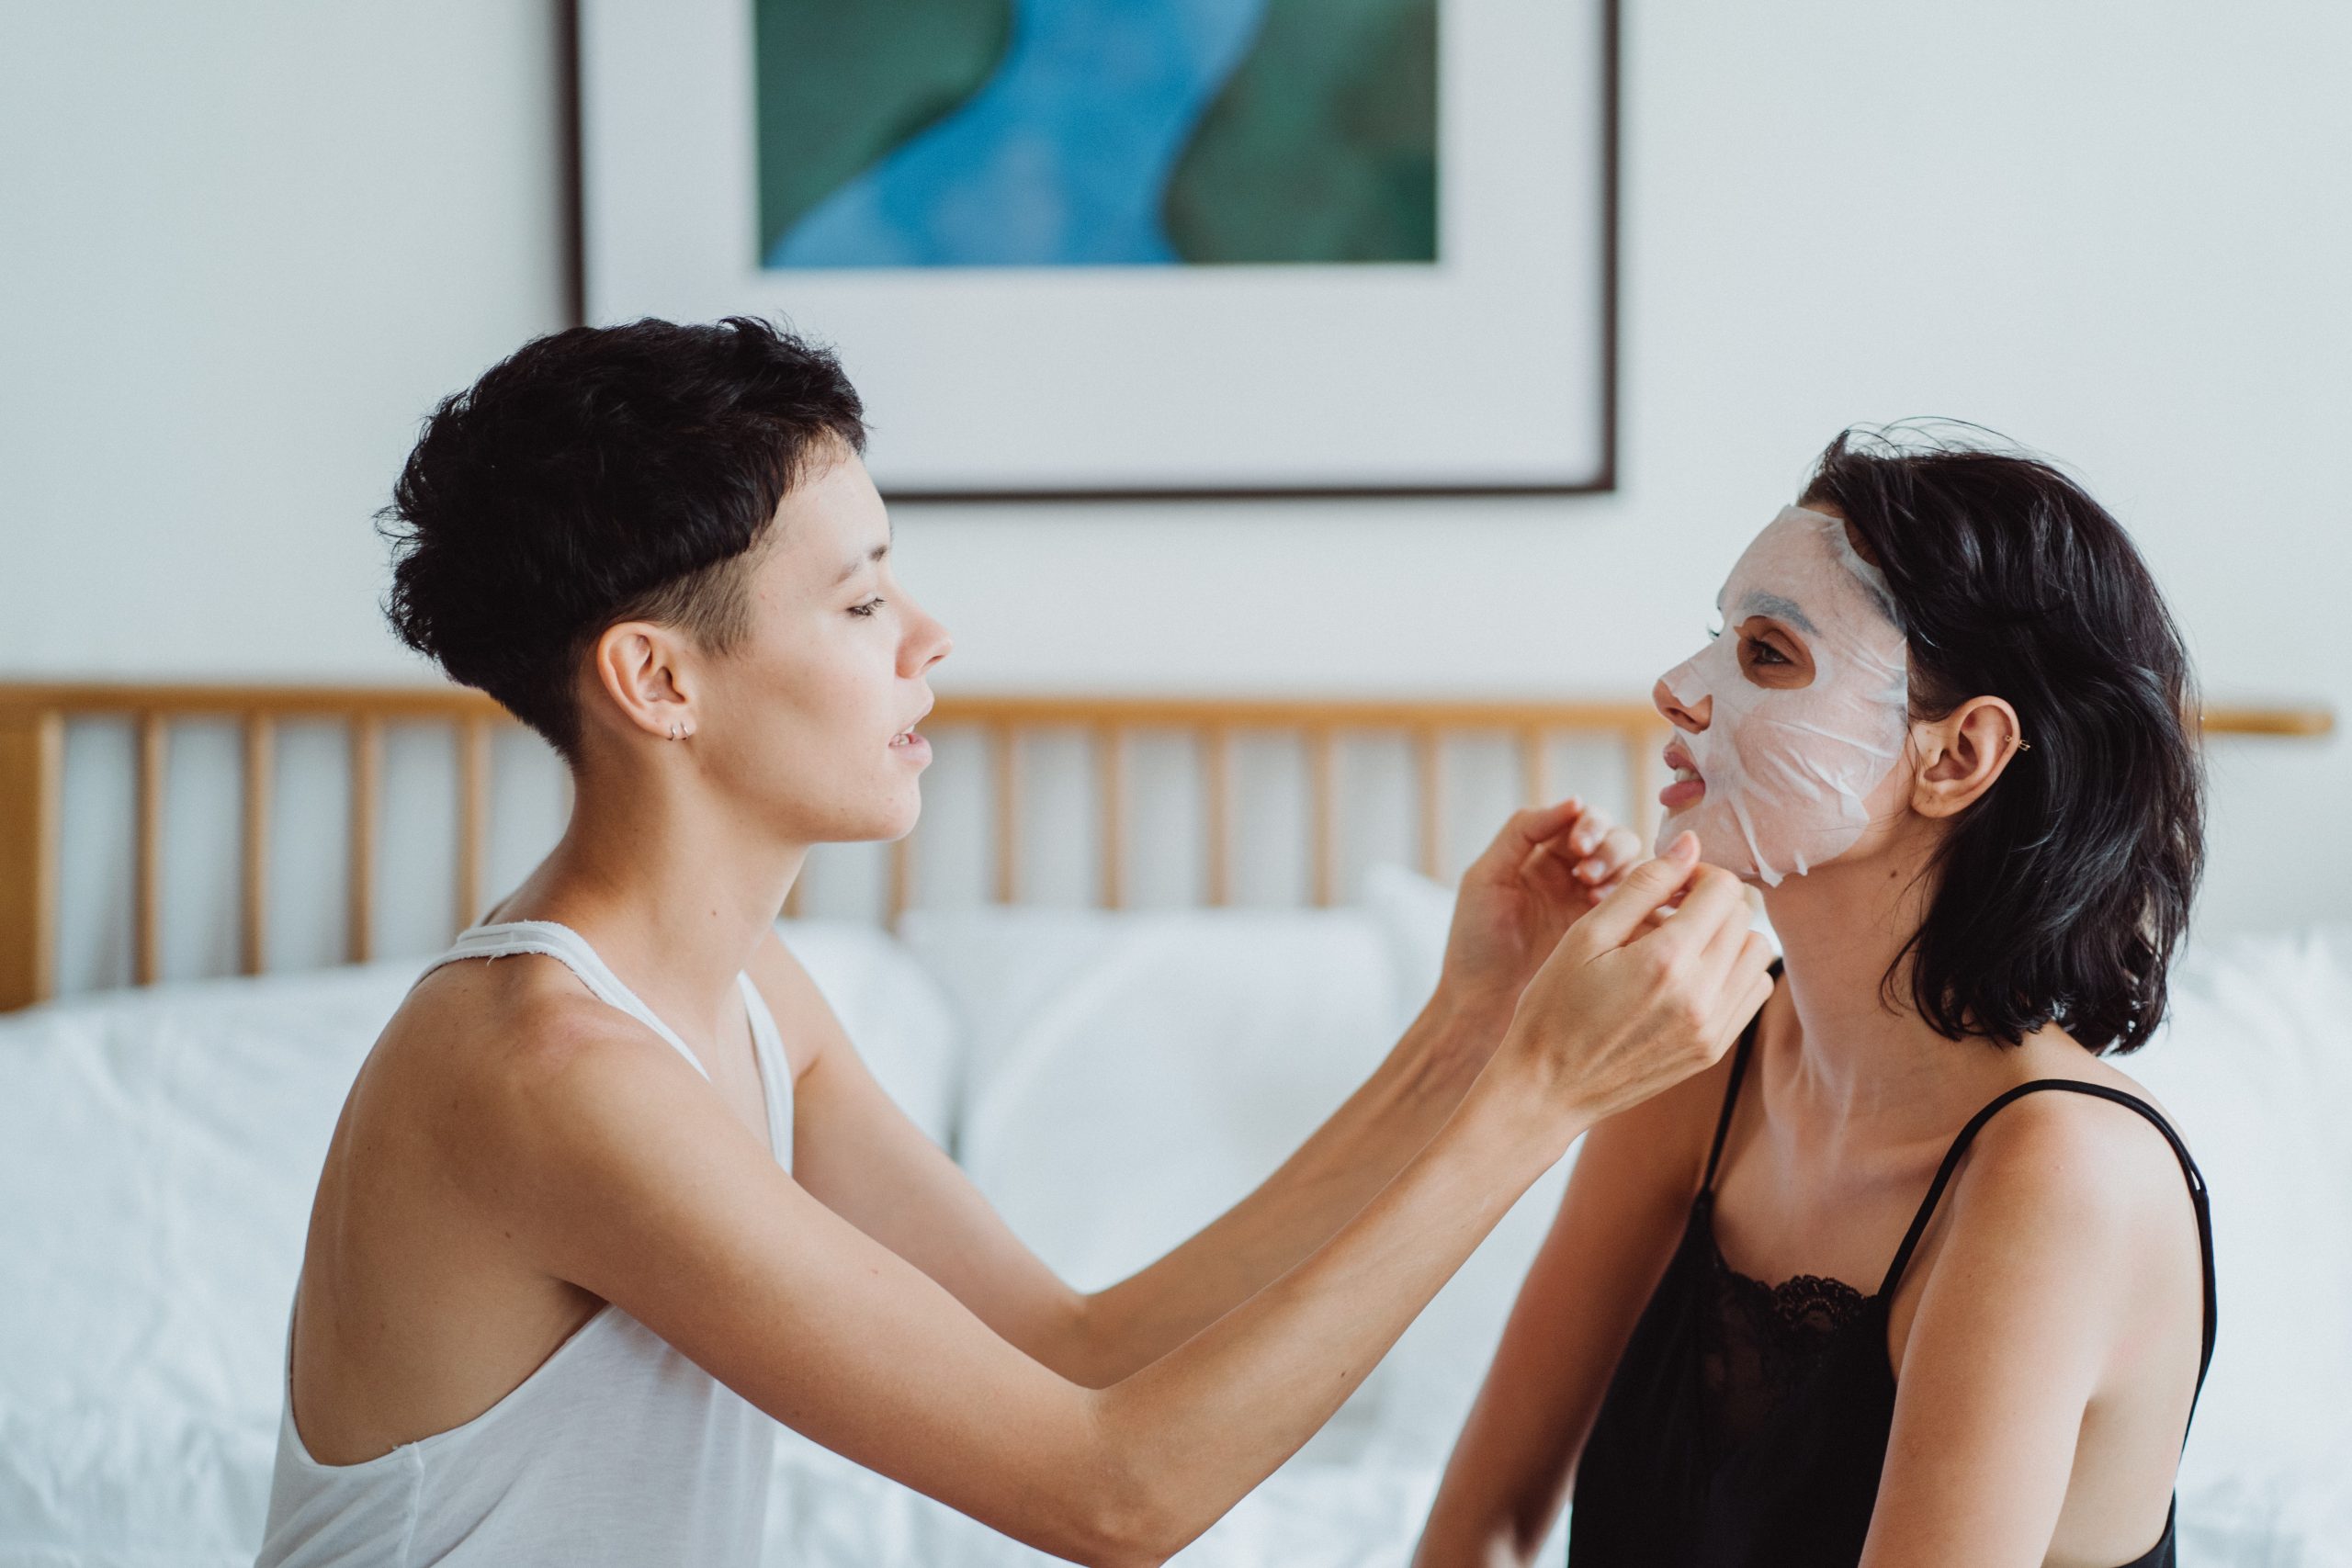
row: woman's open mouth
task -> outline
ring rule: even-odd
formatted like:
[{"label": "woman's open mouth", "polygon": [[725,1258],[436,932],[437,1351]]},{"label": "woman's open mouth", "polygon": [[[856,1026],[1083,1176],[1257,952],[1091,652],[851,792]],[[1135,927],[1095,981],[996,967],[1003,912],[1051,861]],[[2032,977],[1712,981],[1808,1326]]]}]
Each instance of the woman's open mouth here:
[{"label": "woman's open mouth", "polygon": [[909,760],[928,761],[932,753],[929,741],[912,728],[893,736],[888,747]]},{"label": "woman's open mouth", "polygon": [[1662,807],[1668,811],[1678,810],[1694,804],[1703,796],[1706,785],[1687,751],[1679,741],[1668,743],[1662,759],[1673,773],[1673,780],[1660,791],[1657,798]]}]

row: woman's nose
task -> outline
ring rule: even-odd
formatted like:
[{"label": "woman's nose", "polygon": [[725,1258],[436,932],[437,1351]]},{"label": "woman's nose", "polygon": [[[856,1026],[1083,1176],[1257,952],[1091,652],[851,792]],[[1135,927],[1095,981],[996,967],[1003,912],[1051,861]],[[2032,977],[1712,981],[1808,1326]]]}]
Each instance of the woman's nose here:
[{"label": "woman's nose", "polygon": [[944,626],[908,598],[909,620],[901,644],[900,661],[902,672],[911,678],[924,674],[952,651],[952,640]]},{"label": "woman's nose", "polygon": [[1665,678],[1661,678],[1653,688],[1652,700],[1657,711],[1678,728],[1687,733],[1698,733],[1708,728],[1712,712],[1712,695],[1702,696],[1687,705],[1677,699]]}]

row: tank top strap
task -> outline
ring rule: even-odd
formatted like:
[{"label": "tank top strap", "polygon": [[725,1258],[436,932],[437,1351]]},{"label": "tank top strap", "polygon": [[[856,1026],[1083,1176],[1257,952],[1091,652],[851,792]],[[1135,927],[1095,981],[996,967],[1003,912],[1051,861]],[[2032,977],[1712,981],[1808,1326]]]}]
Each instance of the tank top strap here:
[{"label": "tank top strap", "polygon": [[528,953],[550,957],[565,964],[596,998],[647,1026],[674,1049],[707,1081],[711,1075],[684,1041],[619,979],[583,937],[568,926],[547,920],[516,920],[475,926],[459,934],[449,949],[428,963],[419,978],[449,963]]},{"label": "tank top strap", "polygon": [[2189,1190],[2199,1235],[2202,1280],[2202,1328],[2197,1392],[2199,1395],[2216,1343],[2217,1292],[2208,1190],[2202,1175],[2177,1132],[2154,1107],[2136,1096],[2106,1086],[2068,1079],[2038,1079],[2016,1086],[1994,1099],[1972,1117],[1953,1141],[1892,1261],[1877,1294],[1889,1299],[1900,1280],[1956,1168],[1978,1132],[1994,1115],[2017,1100],[2039,1091],[2074,1092],[2102,1099],[2132,1110],[2149,1121],[2167,1141],[2181,1167]]},{"label": "tank top strap", "polygon": [[[1702,1180],[1701,1195],[1711,1195],[1730,1124],[1752,1053],[1760,1022],[1760,1011],[1747,1022],[1736,1046],[1726,1088]],[[1768,971],[1777,984],[1782,973],[1782,963],[1776,959]]]}]

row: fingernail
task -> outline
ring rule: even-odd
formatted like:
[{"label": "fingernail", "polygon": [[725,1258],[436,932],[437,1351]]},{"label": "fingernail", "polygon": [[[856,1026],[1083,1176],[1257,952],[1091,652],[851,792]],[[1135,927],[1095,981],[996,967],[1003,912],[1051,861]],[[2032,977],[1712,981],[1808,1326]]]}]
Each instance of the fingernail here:
[{"label": "fingernail", "polygon": [[1578,863],[1575,869],[1575,874],[1580,878],[1587,881],[1595,881],[1604,874],[1606,868],[1598,859],[1588,859]]},{"label": "fingernail", "polygon": [[1686,829],[1668,846],[1668,853],[1670,857],[1681,860],[1696,861],[1699,853],[1699,841],[1694,832]]}]

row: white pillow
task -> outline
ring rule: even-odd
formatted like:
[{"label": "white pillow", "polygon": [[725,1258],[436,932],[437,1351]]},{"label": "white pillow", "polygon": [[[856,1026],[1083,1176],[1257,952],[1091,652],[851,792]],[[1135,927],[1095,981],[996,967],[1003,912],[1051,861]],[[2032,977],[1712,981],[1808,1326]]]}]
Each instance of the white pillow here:
[{"label": "white pillow", "polygon": [[[1259,1185],[1372,1071],[1394,1042],[1395,996],[1388,952],[1377,923],[1358,910],[1124,913],[989,909],[909,917],[903,940],[958,999],[969,1043],[957,1157],[1009,1224],[1064,1278],[1084,1290],[1108,1285],[1159,1258]],[[1360,1429],[1378,1394],[1376,1370],[1339,1427]]]},{"label": "white pillow", "polygon": [[98,1563],[248,1561],[259,1540],[279,1408],[285,1328],[315,1179],[350,1077],[416,972],[405,962],[261,981],[229,980],[80,998],[0,1020],[0,1243],[15,1287],[0,1293],[0,1521],[24,1561]]},{"label": "white pillow", "polygon": [[2352,1231],[2344,1205],[2352,1187],[2352,926],[2195,942],[2173,973],[2170,1019],[2144,1052],[2120,1061],[2171,1114],[2208,1181],[2215,1235],[2219,1301],[2217,1350],[2182,1466],[2181,1513],[2185,1543],[2211,1535],[2213,1548],[2272,1534],[2311,1549],[2352,1536]]},{"label": "white pillow", "polygon": [[907,942],[962,1001],[969,1044],[958,1147],[965,1168],[1031,1242],[1080,1287],[1106,1285],[1156,1258],[1261,1180],[1377,1064],[1392,1042],[1389,959],[1375,923],[1355,911],[1245,911],[1102,914],[982,911],[909,919]]}]

